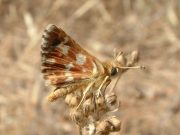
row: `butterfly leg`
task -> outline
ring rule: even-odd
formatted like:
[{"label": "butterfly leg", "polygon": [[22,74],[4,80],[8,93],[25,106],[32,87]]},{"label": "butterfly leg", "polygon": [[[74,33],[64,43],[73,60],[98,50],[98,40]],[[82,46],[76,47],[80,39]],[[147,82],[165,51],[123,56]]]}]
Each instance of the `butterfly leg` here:
[{"label": "butterfly leg", "polygon": [[117,83],[119,80],[121,76],[120,74],[116,79],[109,92],[109,93],[113,92],[113,91],[115,88],[117,84]]},{"label": "butterfly leg", "polygon": [[83,95],[80,102],[77,107],[76,110],[80,107],[86,97],[87,94],[95,82],[95,80],[90,83],[88,85],[83,93]]},{"label": "butterfly leg", "polygon": [[97,96],[98,98],[101,94],[102,96],[101,90],[102,88],[105,84],[109,78],[109,76],[106,76],[102,83],[101,84],[97,91]]}]

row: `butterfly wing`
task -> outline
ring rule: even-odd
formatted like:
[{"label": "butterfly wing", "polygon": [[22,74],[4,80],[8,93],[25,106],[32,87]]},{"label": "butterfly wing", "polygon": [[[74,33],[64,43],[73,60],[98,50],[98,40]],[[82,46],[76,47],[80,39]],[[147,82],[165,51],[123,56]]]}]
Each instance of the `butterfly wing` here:
[{"label": "butterfly wing", "polygon": [[83,49],[69,36],[61,29],[57,27],[54,25],[49,25],[46,29],[43,35],[42,40],[41,48],[42,64],[42,72],[46,81],[47,84],[56,86],[61,87],[71,83],[82,82],[80,81],[91,79],[91,77],[98,73],[100,70],[104,70],[102,65],[98,60]]}]

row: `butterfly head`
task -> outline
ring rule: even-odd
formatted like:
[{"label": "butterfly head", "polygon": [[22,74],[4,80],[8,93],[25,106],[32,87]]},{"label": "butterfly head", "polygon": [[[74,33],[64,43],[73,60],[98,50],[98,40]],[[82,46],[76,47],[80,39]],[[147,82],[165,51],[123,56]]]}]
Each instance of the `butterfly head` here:
[{"label": "butterfly head", "polygon": [[138,62],[139,58],[139,54],[138,51],[133,51],[130,55],[130,57],[129,57],[122,52],[116,52],[116,50],[114,50],[114,57],[113,61],[109,62],[112,64],[110,64],[109,73],[111,77],[112,75],[112,77],[117,75],[122,72],[128,69],[137,68],[144,68],[144,66],[134,66],[134,64]]},{"label": "butterfly head", "polygon": [[109,73],[111,77],[112,75],[112,77],[118,75],[118,74],[120,71],[119,67],[125,66],[125,62],[126,64],[125,59],[123,53],[121,52],[118,53],[114,52],[114,57],[113,61],[109,62],[112,63],[109,65],[111,65],[109,69]]}]

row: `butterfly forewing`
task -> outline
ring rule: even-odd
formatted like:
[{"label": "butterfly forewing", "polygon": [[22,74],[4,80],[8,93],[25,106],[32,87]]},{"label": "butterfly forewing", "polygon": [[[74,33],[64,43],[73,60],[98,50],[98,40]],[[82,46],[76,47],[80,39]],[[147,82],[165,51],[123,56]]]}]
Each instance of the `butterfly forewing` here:
[{"label": "butterfly forewing", "polygon": [[44,75],[45,80],[47,80],[48,84],[58,86],[62,86],[71,83],[81,82],[81,81],[89,79],[92,77],[95,67],[96,69],[96,64],[95,64],[97,60],[96,58],[92,56],[78,45],[75,41],[62,30],[54,25],[49,25],[44,32],[42,39],[42,43],[41,47],[42,51],[41,50],[42,60],[42,72]]}]

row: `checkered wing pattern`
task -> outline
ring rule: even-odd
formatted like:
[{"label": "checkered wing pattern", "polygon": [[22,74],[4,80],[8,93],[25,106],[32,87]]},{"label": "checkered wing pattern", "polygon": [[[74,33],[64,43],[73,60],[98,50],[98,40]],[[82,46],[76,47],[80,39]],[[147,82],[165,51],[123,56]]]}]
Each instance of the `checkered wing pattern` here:
[{"label": "checkered wing pattern", "polygon": [[91,55],[83,49],[69,36],[61,29],[57,27],[54,25],[49,25],[45,30],[43,35],[42,38],[41,50],[42,62],[42,68],[41,70],[48,86],[49,85],[59,86],[59,87],[74,83],[79,82],[90,79],[93,74],[94,70],[97,68],[95,62],[97,59]]}]

